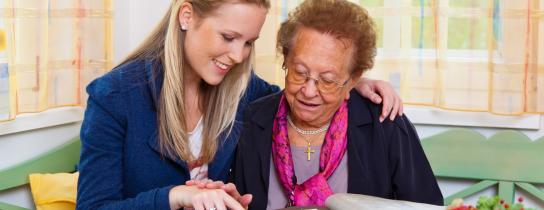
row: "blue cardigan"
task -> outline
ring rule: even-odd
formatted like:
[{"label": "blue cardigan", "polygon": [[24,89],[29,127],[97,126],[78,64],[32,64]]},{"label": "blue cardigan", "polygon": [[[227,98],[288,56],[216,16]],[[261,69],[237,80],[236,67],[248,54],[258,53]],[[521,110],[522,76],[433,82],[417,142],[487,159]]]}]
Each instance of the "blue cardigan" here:
[{"label": "blue cardigan", "polygon": [[[77,209],[170,209],[168,195],[171,188],[176,185],[182,185],[190,177],[186,162],[177,158],[170,158],[162,156],[158,147],[157,132],[156,106],[162,83],[161,65],[157,62],[139,60],[130,62],[116,68],[110,72],[92,82],[87,88],[89,96],[80,135],[82,143],[81,158],[78,168],[80,172],[78,186]],[[279,87],[268,84],[253,74],[247,90],[239,105],[235,123],[231,134],[218,139],[219,143],[218,151],[213,161],[209,165],[208,177],[213,180],[226,180],[232,161],[235,147],[241,130],[244,110],[249,103],[259,98],[279,91]]]}]

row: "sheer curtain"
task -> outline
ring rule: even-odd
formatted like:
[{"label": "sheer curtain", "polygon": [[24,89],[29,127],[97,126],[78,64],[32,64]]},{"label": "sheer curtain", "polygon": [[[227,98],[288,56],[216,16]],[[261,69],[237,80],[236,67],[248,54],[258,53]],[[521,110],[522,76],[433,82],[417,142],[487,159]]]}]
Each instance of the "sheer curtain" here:
[{"label": "sheer curtain", "polygon": [[[487,112],[503,115],[515,115],[537,113],[544,113],[544,69],[541,64],[544,60],[544,43],[543,10],[544,0],[522,0],[518,1],[504,0],[361,0],[352,2],[362,5],[374,19],[379,36],[378,54],[375,66],[366,76],[391,82],[400,94],[406,104],[429,106],[453,110]],[[261,35],[261,39],[257,42],[256,63],[258,73],[270,81],[279,84],[283,84],[284,73],[281,69],[281,61],[276,55],[274,46],[277,29],[288,13],[302,1],[292,0],[273,1],[273,6]]]},{"label": "sheer curtain", "polygon": [[112,21],[111,0],[3,0],[0,7],[0,121],[13,120],[18,114],[38,112],[51,108],[66,106],[80,106],[84,105],[86,98],[84,89],[89,82],[112,67]]}]

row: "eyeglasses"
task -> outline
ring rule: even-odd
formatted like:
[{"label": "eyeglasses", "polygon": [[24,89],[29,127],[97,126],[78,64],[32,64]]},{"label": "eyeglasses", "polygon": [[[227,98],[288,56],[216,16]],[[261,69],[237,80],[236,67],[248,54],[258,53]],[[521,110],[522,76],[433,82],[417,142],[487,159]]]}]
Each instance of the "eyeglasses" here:
[{"label": "eyeglasses", "polygon": [[331,93],[335,92],[339,89],[344,87],[348,82],[350,80],[349,78],[344,82],[342,83],[338,81],[322,77],[321,74],[318,78],[314,78],[310,76],[308,72],[301,73],[294,70],[291,70],[287,69],[287,81],[293,84],[300,85],[304,84],[310,79],[315,81],[315,84],[318,90],[322,93]]}]

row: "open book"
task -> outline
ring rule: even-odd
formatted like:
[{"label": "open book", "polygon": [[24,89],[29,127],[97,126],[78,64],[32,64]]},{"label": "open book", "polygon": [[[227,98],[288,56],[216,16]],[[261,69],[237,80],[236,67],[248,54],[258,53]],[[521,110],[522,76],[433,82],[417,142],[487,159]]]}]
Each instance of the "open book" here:
[{"label": "open book", "polygon": [[361,210],[373,210],[377,209],[384,210],[445,210],[446,207],[407,201],[386,199],[377,197],[357,194],[336,193],[338,194],[331,195],[326,201],[326,206],[331,210],[350,210],[354,209]]}]

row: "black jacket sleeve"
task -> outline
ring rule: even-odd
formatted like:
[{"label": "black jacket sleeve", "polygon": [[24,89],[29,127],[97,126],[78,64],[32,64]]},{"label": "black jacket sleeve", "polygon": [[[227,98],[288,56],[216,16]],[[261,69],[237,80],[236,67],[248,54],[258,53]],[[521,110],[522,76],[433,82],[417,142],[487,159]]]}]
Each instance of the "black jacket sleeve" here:
[{"label": "black jacket sleeve", "polygon": [[438,205],[443,205],[443,198],[435,177],[421,145],[420,140],[414,127],[405,115],[391,123],[384,123],[386,138],[389,143],[389,166],[392,173],[392,181],[394,196],[399,200],[405,200]]}]

